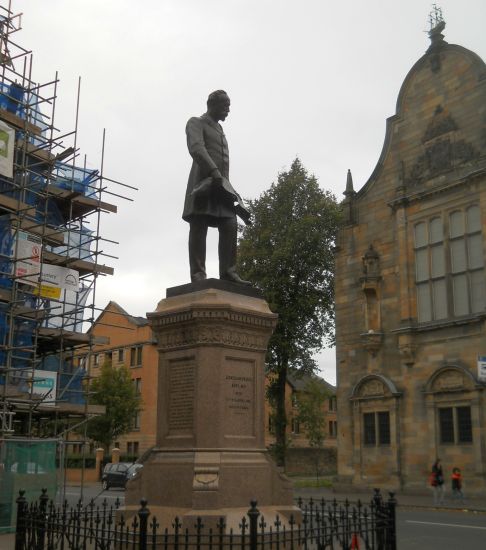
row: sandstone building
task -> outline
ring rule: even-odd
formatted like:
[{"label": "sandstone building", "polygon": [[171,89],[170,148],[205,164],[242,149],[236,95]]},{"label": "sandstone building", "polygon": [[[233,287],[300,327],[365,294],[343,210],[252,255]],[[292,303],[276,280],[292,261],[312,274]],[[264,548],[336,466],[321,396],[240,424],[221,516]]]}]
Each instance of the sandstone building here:
[{"label": "sandstone building", "polygon": [[338,400],[338,472],[340,481],[363,486],[381,485],[409,490],[424,490],[432,462],[440,456],[448,479],[453,466],[462,468],[469,494],[486,488],[486,385],[478,372],[480,356],[486,356],[486,304],[485,273],[486,241],[482,233],[486,219],[486,65],[476,54],[460,46],[446,43],[442,32],[446,24],[439,20],[430,31],[431,46],[407,74],[398,96],[396,114],[388,119],[384,146],[376,168],[365,185],[355,193],[349,172],[343,203],[346,222],[339,235],[336,257],[337,392]]}]

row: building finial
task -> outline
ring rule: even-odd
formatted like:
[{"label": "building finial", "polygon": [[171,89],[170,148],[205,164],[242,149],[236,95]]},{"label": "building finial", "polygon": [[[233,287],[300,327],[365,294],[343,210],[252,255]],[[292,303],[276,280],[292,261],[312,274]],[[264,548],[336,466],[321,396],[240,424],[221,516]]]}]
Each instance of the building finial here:
[{"label": "building finial", "polygon": [[353,185],[353,181],[351,171],[352,170],[348,169],[346,182],[346,186],[345,190],[343,194],[344,194],[346,198],[350,197],[355,194],[354,188]]},{"label": "building finial", "polygon": [[434,48],[443,42],[444,35],[442,33],[446,25],[443,18],[442,9],[435,4],[432,4],[432,9],[429,15],[429,29],[428,33],[431,40],[431,44],[430,48]]}]

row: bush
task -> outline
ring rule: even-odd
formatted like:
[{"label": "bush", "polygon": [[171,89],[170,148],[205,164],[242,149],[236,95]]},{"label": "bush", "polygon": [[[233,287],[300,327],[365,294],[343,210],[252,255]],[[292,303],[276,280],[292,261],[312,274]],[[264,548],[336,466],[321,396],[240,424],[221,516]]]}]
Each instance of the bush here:
[{"label": "bush", "polygon": [[[83,466],[83,457],[78,455],[67,455],[65,461],[65,468],[76,468],[81,469]],[[87,469],[94,469],[96,466],[96,460],[95,456],[86,456],[84,459],[84,467]],[[56,459],[56,465],[59,469],[60,466],[59,459]]]}]

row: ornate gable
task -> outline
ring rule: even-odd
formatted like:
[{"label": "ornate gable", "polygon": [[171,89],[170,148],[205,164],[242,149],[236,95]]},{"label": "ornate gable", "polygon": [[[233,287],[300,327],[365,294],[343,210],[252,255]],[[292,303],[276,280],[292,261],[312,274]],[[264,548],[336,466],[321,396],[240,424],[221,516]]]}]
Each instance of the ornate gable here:
[{"label": "ornate gable", "polygon": [[470,142],[461,138],[458,125],[452,115],[439,104],[436,108],[423,136],[422,141],[423,152],[416,160],[410,171],[407,183],[412,186],[420,183],[425,179],[431,178],[467,163],[477,158],[480,154]]}]

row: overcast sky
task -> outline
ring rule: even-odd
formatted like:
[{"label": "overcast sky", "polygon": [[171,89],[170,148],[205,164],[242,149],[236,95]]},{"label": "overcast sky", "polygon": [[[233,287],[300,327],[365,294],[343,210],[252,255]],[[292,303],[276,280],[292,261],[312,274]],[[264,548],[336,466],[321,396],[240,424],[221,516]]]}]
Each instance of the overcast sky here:
[{"label": "overcast sky", "polygon": [[[96,304],[101,308],[113,299],[134,316],[153,311],[167,288],[189,282],[187,247],[188,226],[181,218],[184,193],[191,162],[185,143],[185,123],[189,117],[204,113],[208,92],[224,88],[232,99],[231,112],[223,126],[230,146],[231,181],[244,197],[257,198],[275,179],[279,171],[286,170],[297,155],[322,186],[342,199],[347,169],[351,168],[356,190],[364,185],[378,160],[384,139],[386,118],[394,114],[398,92],[406,74],[428,47],[428,15],[433,3],[422,0],[349,0],[345,2],[320,0],[50,0],[13,0],[13,10],[23,13],[22,30],[14,39],[34,52],[33,78],[41,83],[52,79],[57,69],[60,78],[55,125],[64,132],[74,127],[78,75],[82,77],[78,145],[92,167],[100,164],[102,130],[106,127],[105,175],[140,189],[129,194],[135,202],[118,201],[118,215],[105,215],[101,228],[103,236],[121,242],[116,248],[105,244],[104,249],[120,258],[106,263],[115,267],[115,276],[102,278],[97,285]],[[446,23],[445,40],[471,49],[486,60],[486,2],[482,0],[444,0],[440,3]],[[317,358],[325,379],[335,383],[335,350],[324,350]],[[217,276],[216,234],[211,234],[208,245],[208,276]]]}]

